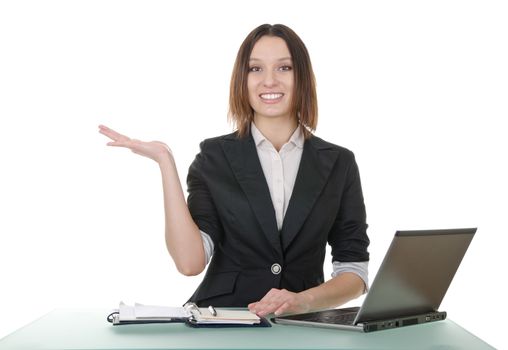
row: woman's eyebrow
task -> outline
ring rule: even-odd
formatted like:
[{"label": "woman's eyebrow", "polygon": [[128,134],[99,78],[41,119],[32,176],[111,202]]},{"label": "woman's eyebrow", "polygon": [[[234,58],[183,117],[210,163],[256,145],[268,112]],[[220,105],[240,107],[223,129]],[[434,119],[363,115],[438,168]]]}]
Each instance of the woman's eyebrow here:
[{"label": "woman's eyebrow", "polygon": [[[289,57],[283,57],[276,60],[278,61],[292,60],[292,58],[288,56]],[[253,57],[248,60],[250,61],[262,61],[264,60],[257,58]]]}]

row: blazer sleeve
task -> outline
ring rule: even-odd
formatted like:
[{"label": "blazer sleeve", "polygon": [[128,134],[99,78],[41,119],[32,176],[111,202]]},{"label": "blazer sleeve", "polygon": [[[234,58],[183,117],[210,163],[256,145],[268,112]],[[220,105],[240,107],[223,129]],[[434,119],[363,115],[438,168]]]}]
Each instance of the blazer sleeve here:
[{"label": "blazer sleeve", "polygon": [[369,255],[367,248],[370,242],[367,233],[366,214],[358,167],[353,154],[349,151],[350,157],[350,162],[345,173],[346,175],[339,210],[328,237],[328,241],[332,249],[332,261],[345,262],[369,261]]},{"label": "blazer sleeve", "polygon": [[196,157],[189,169],[187,180],[187,187],[188,193],[187,204],[192,217],[199,229],[210,236],[215,246],[219,244],[222,239],[223,233],[223,228],[213,199],[205,180],[206,168],[207,163],[206,160],[207,156],[205,151],[206,147],[204,140],[200,145],[201,152]]}]

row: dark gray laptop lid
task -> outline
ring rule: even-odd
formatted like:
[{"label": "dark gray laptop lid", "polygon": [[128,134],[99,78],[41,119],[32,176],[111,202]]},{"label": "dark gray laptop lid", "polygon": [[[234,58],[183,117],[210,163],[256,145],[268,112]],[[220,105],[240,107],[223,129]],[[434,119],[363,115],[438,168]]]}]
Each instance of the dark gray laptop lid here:
[{"label": "dark gray laptop lid", "polygon": [[397,231],[395,236],[358,314],[355,323],[437,311],[471,241],[476,231],[475,227],[465,229],[435,230],[403,231]]}]

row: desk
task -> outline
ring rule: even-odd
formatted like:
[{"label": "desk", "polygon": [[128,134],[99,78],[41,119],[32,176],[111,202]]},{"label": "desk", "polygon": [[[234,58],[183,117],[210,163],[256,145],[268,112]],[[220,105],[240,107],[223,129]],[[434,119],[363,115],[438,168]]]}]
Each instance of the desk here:
[{"label": "desk", "polygon": [[154,324],[113,326],[106,321],[107,310],[98,311],[82,310],[56,310],[0,340],[0,350],[79,349],[261,349],[380,349],[392,350],[401,349],[412,349],[458,350],[471,349],[480,350],[493,348],[453,322],[448,320],[417,326],[413,326],[370,333],[283,325],[274,325],[270,328],[238,328],[194,329],[178,323],[170,324]]}]

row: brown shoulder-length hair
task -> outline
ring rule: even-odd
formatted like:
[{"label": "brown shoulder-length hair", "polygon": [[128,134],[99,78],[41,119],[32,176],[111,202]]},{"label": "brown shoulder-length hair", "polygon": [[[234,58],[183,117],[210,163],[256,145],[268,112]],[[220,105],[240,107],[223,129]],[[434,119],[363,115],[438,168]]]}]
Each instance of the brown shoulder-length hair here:
[{"label": "brown shoulder-length hair", "polygon": [[236,126],[239,138],[248,135],[251,121],[253,120],[254,112],[249,102],[247,79],[249,71],[249,61],[252,50],[256,42],[263,36],[273,36],[281,38],[286,42],[292,59],[294,78],[294,87],[292,105],[292,114],[296,116],[303,127],[304,135],[306,139],[310,137],[312,132],[317,128],[318,113],[315,78],[307,49],[303,42],[293,30],[283,24],[263,24],[252,31],[243,42],[238,52],[231,77],[229,103],[229,120]]}]

